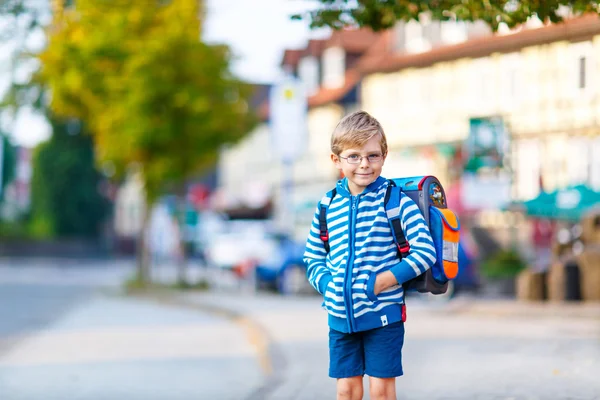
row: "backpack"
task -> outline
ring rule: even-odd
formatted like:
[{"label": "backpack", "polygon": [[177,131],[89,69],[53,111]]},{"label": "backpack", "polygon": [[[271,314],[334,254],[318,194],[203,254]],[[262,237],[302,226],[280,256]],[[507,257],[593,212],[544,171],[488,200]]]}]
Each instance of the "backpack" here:
[{"label": "backpack", "polygon": [[[403,287],[405,291],[416,291],[422,293],[442,294],[446,292],[448,287],[448,282],[456,277],[458,273],[458,248],[460,232],[460,223],[455,213],[447,207],[445,192],[439,180],[433,176],[419,176],[415,177],[390,179],[384,200],[384,204],[390,227],[398,249],[399,258],[401,259],[409,254],[410,248],[403,231],[398,210],[400,206],[400,195],[402,191],[417,204],[430,231],[436,251],[436,263],[424,273],[404,283]],[[319,214],[320,237],[328,254],[329,251],[328,234],[326,216],[328,204],[321,203]],[[337,194],[335,188],[326,195],[330,200]]]}]

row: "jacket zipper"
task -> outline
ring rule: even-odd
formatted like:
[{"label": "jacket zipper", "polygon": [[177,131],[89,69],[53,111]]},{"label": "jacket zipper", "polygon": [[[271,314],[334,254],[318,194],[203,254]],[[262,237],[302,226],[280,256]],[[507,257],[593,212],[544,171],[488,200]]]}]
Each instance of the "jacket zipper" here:
[{"label": "jacket zipper", "polygon": [[356,219],[358,196],[351,196],[351,205],[349,225],[349,260],[347,266],[344,283],[345,287],[346,314],[348,321],[349,334],[355,331],[353,312],[352,291],[352,281],[354,257],[354,222]]}]

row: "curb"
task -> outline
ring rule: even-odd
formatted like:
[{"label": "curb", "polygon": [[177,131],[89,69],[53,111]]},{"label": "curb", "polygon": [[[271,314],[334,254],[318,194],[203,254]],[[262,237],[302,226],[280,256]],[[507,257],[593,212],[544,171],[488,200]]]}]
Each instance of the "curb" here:
[{"label": "curb", "polygon": [[269,393],[273,391],[283,383],[283,378],[287,363],[283,352],[263,325],[250,317],[232,309],[213,304],[190,300],[185,298],[185,293],[168,290],[152,290],[129,293],[124,293],[124,295],[168,305],[200,311],[229,320],[243,329],[251,344],[257,348],[259,364],[266,377],[262,384],[248,395],[244,400],[263,400],[267,398]]}]

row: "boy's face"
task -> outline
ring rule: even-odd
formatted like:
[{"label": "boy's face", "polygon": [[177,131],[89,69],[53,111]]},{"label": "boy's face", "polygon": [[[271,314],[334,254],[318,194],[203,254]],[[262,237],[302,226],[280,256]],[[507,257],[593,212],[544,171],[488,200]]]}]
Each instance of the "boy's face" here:
[{"label": "boy's face", "polygon": [[[362,193],[365,188],[380,176],[386,155],[382,153],[380,137],[377,135],[368,140],[362,148],[348,148],[343,150],[339,156],[332,154],[331,157],[337,169],[341,171],[348,180],[349,189],[352,195],[356,195]],[[354,164],[353,161],[358,163]]]}]

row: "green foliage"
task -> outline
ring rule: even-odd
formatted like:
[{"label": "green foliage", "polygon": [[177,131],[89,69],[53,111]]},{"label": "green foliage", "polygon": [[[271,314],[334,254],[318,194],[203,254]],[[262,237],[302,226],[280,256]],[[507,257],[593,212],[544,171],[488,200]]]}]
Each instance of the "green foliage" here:
[{"label": "green foliage", "polygon": [[173,284],[150,283],[140,277],[139,273],[135,273],[123,283],[123,287],[126,293],[133,294],[167,293],[172,290],[185,291],[205,291],[211,288],[207,280],[200,280],[194,283],[182,282],[177,282]]},{"label": "green foliage", "polygon": [[205,280],[200,280],[195,283],[190,283],[182,281],[180,281],[170,286],[174,289],[179,290],[202,291],[204,291],[210,289],[210,284]]},{"label": "green foliage", "polygon": [[23,221],[0,221],[0,238],[5,239],[23,239],[31,237],[27,224]]},{"label": "green foliage", "polygon": [[45,210],[41,210],[38,208],[35,213],[30,220],[28,227],[28,234],[31,238],[42,239],[50,239],[56,236],[55,231],[56,231],[54,222],[55,218],[50,212]]},{"label": "green foliage", "polygon": [[0,140],[2,140],[3,144],[0,151],[2,152],[0,155],[2,158],[2,181],[1,179],[2,189],[0,195],[0,202],[4,199],[5,191],[6,186],[15,178],[16,168],[16,164],[17,158],[16,149],[5,135],[0,132]]},{"label": "green foliage", "polygon": [[148,282],[141,277],[139,273],[136,273],[128,278],[123,284],[123,288],[126,293],[134,293],[145,292],[151,290],[155,285]]},{"label": "green foliage", "polygon": [[94,237],[98,235],[109,210],[108,200],[98,191],[103,178],[95,167],[93,145],[90,137],[79,132],[79,124],[73,121],[65,122],[51,119],[53,134],[50,140],[39,145],[35,150],[33,160],[32,195],[32,232],[36,237],[72,236]]},{"label": "green foliage", "polygon": [[50,34],[48,48],[41,54],[42,70],[41,77],[52,92],[51,109],[60,116],[81,118],[85,122],[94,138],[99,162],[111,162],[119,178],[133,163],[141,168],[147,200],[151,204],[166,190],[213,164],[222,145],[237,140],[250,130],[255,121],[248,111],[250,87],[233,78],[228,71],[229,53],[227,48],[200,43],[199,1],[195,0],[176,0],[168,1],[78,0],[73,8],[56,14]]},{"label": "green foliage", "polygon": [[516,251],[512,250],[501,250],[488,259],[483,261],[481,265],[481,272],[484,276],[492,279],[497,278],[504,278],[513,277],[526,268],[526,265],[524,261]]},{"label": "green foliage", "polygon": [[526,0],[522,1],[508,0],[445,0],[423,1],[395,0],[320,0],[320,8],[312,11],[305,15],[296,15],[291,18],[297,19],[304,18],[310,20],[312,28],[327,27],[338,29],[347,26],[369,27],[376,31],[388,29],[392,27],[399,21],[417,20],[421,13],[428,13],[436,20],[448,20],[455,19],[465,21],[485,21],[495,32],[502,21],[511,27],[524,23],[531,16],[537,15],[542,21],[560,22],[563,18],[559,14],[559,7],[564,6],[569,7],[575,15],[587,12],[599,13],[600,7],[598,1],[585,0]]}]

